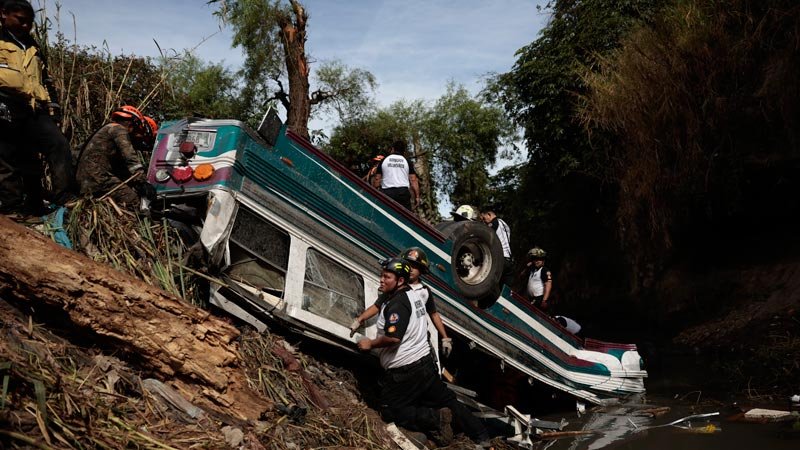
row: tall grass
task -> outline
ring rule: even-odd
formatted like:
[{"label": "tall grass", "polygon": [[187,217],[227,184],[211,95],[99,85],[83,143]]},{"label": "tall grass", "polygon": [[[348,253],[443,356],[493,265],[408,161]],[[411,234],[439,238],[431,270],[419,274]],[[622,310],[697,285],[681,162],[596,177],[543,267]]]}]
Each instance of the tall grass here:
[{"label": "tall grass", "polygon": [[162,121],[165,104],[170,102],[169,74],[172,70],[186,55],[173,50],[166,51],[158,47],[161,57],[157,59],[134,55],[113,55],[105,41],[102,47],[78,45],[77,38],[78,23],[75,15],[64,16],[61,3],[52,4],[46,0],[40,0],[35,33],[46,59],[49,73],[58,94],[57,102],[61,105],[63,118],[61,124],[62,130],[69,139],[73,149],[80,147],[94,131],[107,122],[112,111],[125,103],[135,106],[145,113]]},{"label": "tall grass", "polygon": [[[678,2],[652,26],[640,29],[625,39],[620,50],[601,60],[602,71],[584,75],[590,91],[583,99],[582,119],[587,126],[612,131],[622,144],[609,150],[606,160],[609,175],[620,187],[618,217],[622,238],[642,263],[667,254],[681,236],[698,230],[697,223],[711,223],[722,218],[753,213],[744,198],[754,189],[767,188],[749,185],[749,177],[759,170],[796,159],[800,148],[800,79],[796,76],[800,67],[800,5],[790,0],[691,0]],[[777,190],[769,195],[787,195]]]}]

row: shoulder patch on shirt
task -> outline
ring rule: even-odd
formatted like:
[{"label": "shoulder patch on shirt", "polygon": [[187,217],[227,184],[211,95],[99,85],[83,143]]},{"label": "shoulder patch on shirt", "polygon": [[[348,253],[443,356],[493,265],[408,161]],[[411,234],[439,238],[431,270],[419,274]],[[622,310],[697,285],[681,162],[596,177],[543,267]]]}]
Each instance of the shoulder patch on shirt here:
[{"label": "shoulder patch on shirt", "polygon": [[[393,324],[398,322],[399,320],[399,315],[396,313],[392,313],[390,316],[388,321]],[[392,331],[391,328],[390,331]]]},{"label": "shoulder patch on shirt", "polygon": [[387,330],[388,333],[394,333],[396,330],[396,326],[390,326]]}]

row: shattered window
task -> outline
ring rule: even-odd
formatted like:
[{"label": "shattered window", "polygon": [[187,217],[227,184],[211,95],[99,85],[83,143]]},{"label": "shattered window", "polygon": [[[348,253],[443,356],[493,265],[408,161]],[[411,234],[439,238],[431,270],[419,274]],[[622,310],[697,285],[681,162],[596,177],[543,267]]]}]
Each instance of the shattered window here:
[{"label": "shattered window", "polygon": [[277,267],[281,268],[285,271],[288,265],[289,251],[289,236],[286,232],[259,218],[248,210],[242,208],[238,211],[231,235],[231,239]]},{"label": "shattered window", "polygon": [[242,208],[237,214],[230,240],[230,251],[231,261],[225,272],[231,279],[248,284],[278,297],[282,297],[288,263],[290,237],[286,232],[259,218],[249,211]]},{"label": "shattered window", "polygon": [[303,294],[303,309],[326,318],[346,327],[350,325],[355,317],[364,310],[364,282],[361,276],[349,270],[332,259],[313,249],[309,249],[307,253],[304,289]]}]

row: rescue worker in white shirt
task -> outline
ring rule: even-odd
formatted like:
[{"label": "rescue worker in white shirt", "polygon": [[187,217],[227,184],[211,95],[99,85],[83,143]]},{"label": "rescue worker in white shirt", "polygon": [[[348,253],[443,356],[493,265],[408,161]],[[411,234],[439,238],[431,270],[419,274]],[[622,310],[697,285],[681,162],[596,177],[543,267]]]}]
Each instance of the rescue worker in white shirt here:
[{"label": "rescue worker in white shirt", "polygon": [[506,222],[497,217],[497,216],[491,207],[485,207],[481,209],[480,217],[482,221],[494,229],[499,239],[502,246],[504,259],[503,271],[500,282],[506,285],[511,286],[514,280],[514,272],[510,241],[510,228]]},{"label": "rescue worker in white shirt", "polygon": [[384,370],[380,385],[380,411],[383,419],[413,431],[427,432],[441,446],[449,445],[454,437],[451,423],[481,445],[488,445],[488,433],[483,425],[465,406],[458,402],[454,393],[441,380],[431,353],[427,332],[426,307],[419,290],[411,289],[407,282],[410,277],[410,266],[404,259],[392,258],[384,263],[380,281],[381,295],[376,303],[380,311],[377,323],[378,332],[375,339],[364,338],[358,342],[358,348],[363,351],[379,349],[380,363]]},{"label": "rescue worker in white shirt", "polygon": [[[452,351],[452,339],[447,337],[447,333],[440,315],[437,311],[435,305],[434,298],[429,288],[423,285],[419,280],[420,274],[429,272],[429,261],[424,251],[418,247],[410,247],[402,252],[398,257],[408,262],[411,268],[409,283],[408,283],[412,290],[418,291],[421,296],[426,307],[426,311],[429,316],[441,339],[442,353],[443,357],[448,357]],[[377,303],[371,306],[355,319],[350,328],[352,337],[359,328],[361,328],[363,322],[369,319],[378,313],[378,308]]]},{"label": "rescue worker in white shirt", "polygon": [[420,199],[419,185],[416,173],[413,165],[405,158],[406,144],[404,141],[395,141],[391,147],[391,154],[385,157],[382,162],[378,165],[377,173],[373,176],[373,187],[380,189],[383,193],[398,202],[409,210],[419,205]]},{"label": "rescue worker in white shirt", "polygon": [[526,290],[526,294],[529,300],[532,304],[540,309],[547,311],[552,306],[549,302],[553,281],[552,273],[544,264],[546,257],[546,252],[542,249],[538,247],[533,247],[527,254],[529,261],[521,275],[528,275]]},{"label": "rescue worker in white shirt", "polygon": [[419,291],[425,302],[428,314],[441,339],[442,353],[444,357],[448,357],[452,351],[452,340],[448,336],[440,315],[436,309],[433,295],[428,287],[423,285],[420,281],[420,276],[429,272],[430,263],[425,252],[420,247],[410,247],[402,252],[399,257],[410,264],[411,270],[409,284],[413,290]]}]

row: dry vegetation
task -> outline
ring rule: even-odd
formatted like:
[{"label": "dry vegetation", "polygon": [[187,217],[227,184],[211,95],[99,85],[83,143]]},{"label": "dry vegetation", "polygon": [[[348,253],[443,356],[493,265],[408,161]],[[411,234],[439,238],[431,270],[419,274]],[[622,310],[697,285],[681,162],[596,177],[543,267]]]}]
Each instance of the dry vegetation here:
[{"label": "dry vegetation", "polygon": [[668,274],[652,284],[659,317],[680,311],[685,330],[676,341],[703,350],[715,349],[725,367],[720,372],[734,390],[757,389],[762,393],[792,391],[798,376],[797,292],[789,287],[797,284],[796,228],[798,168],[800,151],[800,4],[789,0],[693,0],[677,3],[654,22],[628,35],[620,49],[602,61],[602,71],[584,76],[591,91],[582,99],[584,124],[611,132],[621,143],[606,154],[609,178],[620,187],[616,219],[622,243],[633,263],[632,277],[647,277],[646,272]]},{"label": "dry vegetation", "polygon": [[[692,224],[701,223],[746,212],[745,198],[749,179],[759,172],[797,159],[800,140],[800,84],[796,76],[800,67],[800,8],[795,1],[732,0],[724,2],[694,0],[678,3],[651,26],[641,28],[624,40],[621,49],[602,61],[603,71],[586,74],[590,92],[584,99],[583,120],[589,126],[611,131],[620,139],[621,145],[610,150],[607,159],[610,177],[621,186],[617,218],[622,232],[622,241],[650,250],[642,257],[651,261],[664,257]],[[633,255],[642,252],[630,248]]]},{"label": "dry vegetation", "polygon": [[[350,373],[308,359],[291,348],[278,336],[245,331],[241,339],[241,349],[255,394],[285,401],[281,406],[300,405],[308,410],[304,415],[290,414],[282,406],[266,413],[262,420],[246,423],[204,412],[184,401],[160,381],[140,378],[138,371],[124,361],[102,352],[99,345],[88,347],[71,342],[76,336],[67,332],[62,337],[37,324],[4,301],[0,301],[0,380],[3,386],[0,401],[0,448],[31,447],[61,449],[88,448],[217,448],[278,449],[330,447],[388,448],[383,426],[376,414],[359,401]],[[308,386],[324,392],[330,404],[324,410],[309,402]],[[302,370],[290,370],[291,363],[300,366]]]},{"label": "dry vegetation", "polygon": [[[119,449],[124,448],[166,449],[203,448],[277,449],[338,448],[380,449],[395,448],[378,414],[364,403],[356,376],[349,370],[307,356],[278,335],[245,329],[230,348],[237,352],[251,394],[270,406],[256,420],[244,420],[219,409],[200,407],[200,403],[190,403],[184,389],[176,386],[169,378],[159,379],[156,371],[129,350],[121,350],[110,337],[80,326],[60,312],[11,297],[0,298],[0,448],[84,449],[89,448]],[[89,235],[94,259],[106,262],[141,279],[177,289],[176,273],[159,272],[155,267],[165,267],[183,251],[181,245],[170,237],[170,227],[116,211],[107,200],[79,203],[73,216],[76,229],[88,228],[76,237]],[[469,440],[463,437],[448,448],[472,448]],[[513,448],[502,444],[496,448]]]},{"label": "dry vegetation", "polygon": [[[0,448],[76,449],[81,448],[199,448],[290,449],[323,447],[390,448],[381,418],[361,401],[354,376],[349,372],[305,356],[278,335],[246,329],[230,348],[237,349],[251,393],[272,406],[257,420],[247,421],[190,403],[181,390],[174,389],[170,379],[152,379],[154,371],[134,355],[118,351],[109,338],[89,332],[60,314],[0,298]],[[187,287],[197,275],[168,269],[185,249],[171,227],[116,210],[108,200],[80,202],[73,211],[70,230],[94,259],[176,293],[192,293]]]},{"label": "dry vegetation", "polygon": [[205,305],[203,285],[209,278],[188,267],[188,260],[192,253],[185,245],[176,229],[169,226],[166,220],[158,221],[123,210],[107,200],[84,199],[78,201],[70,211],[67,228],[70,239],[78,250],[97,261],[129,274],[199,306]]}]

